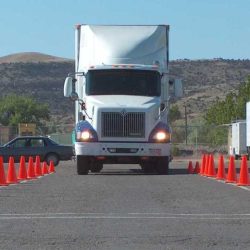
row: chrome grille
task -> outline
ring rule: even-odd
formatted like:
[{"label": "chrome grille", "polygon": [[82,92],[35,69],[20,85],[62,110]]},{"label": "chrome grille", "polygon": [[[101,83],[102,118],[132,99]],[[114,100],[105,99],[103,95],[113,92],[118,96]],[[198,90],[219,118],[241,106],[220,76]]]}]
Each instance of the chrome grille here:
[{"label": "chrome grille", "polygon": [[101,117],[102,123],[102,137],[122,137],[141,138],[145,137],[145,113],[141,112],[102,112],[102,119]]}]

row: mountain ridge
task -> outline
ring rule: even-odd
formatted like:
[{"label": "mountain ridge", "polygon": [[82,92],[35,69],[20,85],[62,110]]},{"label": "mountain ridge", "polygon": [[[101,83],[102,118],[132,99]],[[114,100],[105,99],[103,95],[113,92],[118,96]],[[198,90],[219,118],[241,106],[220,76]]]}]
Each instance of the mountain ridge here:
[{"label": "mountain ridge", "polygon": [[[16,61],[12,60],[0,63],[0,97],[11,93],[22,94],[26,91],[38,101],[48,103],[53,115],[65,116],[69,116],[73,117],[74,111],[74,105],[67,99],[63,95],[63,87],[65,78],[70,72],[74,72],[74,61],[70,59],[60,58],[33,52],[31,53],[25,53],[18,57],[14,54],[7,57],[12,58],[16,58]],[[239,85],[245,82],[246,78],[250,75],[250,60],[233,60],[217,58],[218,59],[208,59],[194,60],[182,59],[170,61],[170,74],[182,79],[184,90],[184,96],[174,102],[179,108],[182,113],[184,112],[184,106],[186,106],[188,115],[190,119],[200,117],[216,99],[222,99],[231,91],[237,92]],[[0,62],[4,58],[0,56]]]},{"label": "mountain ridge", "polygon": [[28,63],[49,62],[59,62],[72,61],[73,63],[73,58],[72,60],[67,58],[59,57],[41,53],[37,52],[23,52],[19,53],[11,54],[4,56],[0,57],[0,64],[3,63],[19,63],[19,62],[24,63]]}]

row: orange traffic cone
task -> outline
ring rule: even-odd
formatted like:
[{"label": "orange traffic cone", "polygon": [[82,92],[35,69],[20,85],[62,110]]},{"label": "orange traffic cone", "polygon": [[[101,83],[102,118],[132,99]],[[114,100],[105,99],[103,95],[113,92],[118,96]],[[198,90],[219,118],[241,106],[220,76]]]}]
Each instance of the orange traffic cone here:
[{"label": "orange traffic cone", "polygon": [[237,180],[236,171],[235,164],[235,160],[234,156],[230,156],[228,170],[226,181],[226,183],[235,183]]},{"label": "orange traffic cone", "polygon": [[219,180],[225,180],[225,170],[224,163],[224,159],[223,155],[220,155],[219,158],[218,169],[216,179]]},{"label": "orange traffic cone", "polygon": [[5,173],[3,161],[3,157],[1,156],[0,156],[0,186],[6,186],[9,184],[6,182]]},{"label": "orange traffic cone", "polygon": [[37,177],[42,176],[41,166],[40,157],[38,156],[36,156],[35,163],[35,174]]},{"label": "orange traffic cone", "polygon": [[15,164],[14,163],[14,159],[13,157],[9,157],[8,173],[7,174],[7,183],[10,184],[17,184],[18,182],[16,174]]},{"label": "orange traffic cone", "polygon": [[210,155],[209,163],[208,168],[207,176],[210,177],[214,177],[212,178],[216,177],[215,170],[214,162],[214,158],[213,155]]},{"label": "orange traffic cone", "polygon": [[188,174],[193,174],[193,168],[192,161],[189,161],[188,167],[187,172],[188,170]]},{"label": "orange traffic cone", "polygon": [[237,183],[238,186],[248,186],[250,185],[249,178],[248,169],[247,162],[247,158],[248,157],[244,156],[242,158],[240,170],[240,174],[239,181]]},{"label": "orange traffic cone", "polygon": [[210,159],[210,155],[206,155],[205,166],[204,172],[203,175],[206,176],[207,176],[208,172],[209,161]]},{"label": "orange traffic cone", "polygon": [[50,161],[48,172],[50,173],[54,173],[55,171],[54,162],[52,161]]},{"label": "orange traffic cone", "polygon": [[37,177],[35,175],[34,165],[33,163],[33,159],[30,155],[28,163],[27,178],[30,179],[36,179]]},{"label": "orange traffic cone", "polygon": [[42,165],[42,175],[46,175],[49,174],[47,164],[45,160]]},{"label": "orange traffic cone", "polygon": [[54,173],[55,171],[54,162],[52,161],[50,161],[48,172],[50,173]]},{"label": "orange traffic cone", "polygon": [[20,160],[19,169],[18,176],[18,180],[26,180],[27,178],[27,172],[25,162],[25,157],[23,156],[21,156]]},{"label": "orange traffic cone", "polygon": [[206,157],[206,155],[204,154],[201,161],[201,166],[199,174],[202,175],[204,174],[205,169],[205,165],[206,161],[205,163]]},{"label": "orange traffic cone", "polygon": [[193,173],[198,174],[200,173],[200,168],[199,163],[197,160],[195,166]]}]

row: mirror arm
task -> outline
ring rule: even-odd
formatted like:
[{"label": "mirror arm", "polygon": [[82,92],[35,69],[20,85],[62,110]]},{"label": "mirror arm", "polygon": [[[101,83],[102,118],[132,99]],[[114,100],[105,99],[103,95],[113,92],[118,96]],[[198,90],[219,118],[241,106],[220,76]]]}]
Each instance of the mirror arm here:
[{"label": "mirror arm", "polygon": [[78,99],[79,104],[81,107],[82,111],[84,111],[85,115],[89,118],[87,119],[93,120],[93,118],[91,118],[88,114],[85,106],[85,102],[81,99]]}]

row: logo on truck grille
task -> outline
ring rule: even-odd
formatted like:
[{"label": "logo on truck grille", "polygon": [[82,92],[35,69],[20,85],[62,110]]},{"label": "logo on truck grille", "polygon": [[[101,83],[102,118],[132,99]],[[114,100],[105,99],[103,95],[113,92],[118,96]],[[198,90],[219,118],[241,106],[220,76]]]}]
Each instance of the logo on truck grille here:
[{"label": "logo on truck grille", "polygon": [[122,111],[121,109],[121,115],[124,116],[128,113],[127,112],[124,108]]},{"label": "logo on truck grille", "polygon": [[102,112],[101,117],[101,121],[102,121],[101,125],[102,137],[121,137],[140,138],[144,138],[145,136],[145,113],[141,112],[128,112],[124,109],[119,112]]}]

